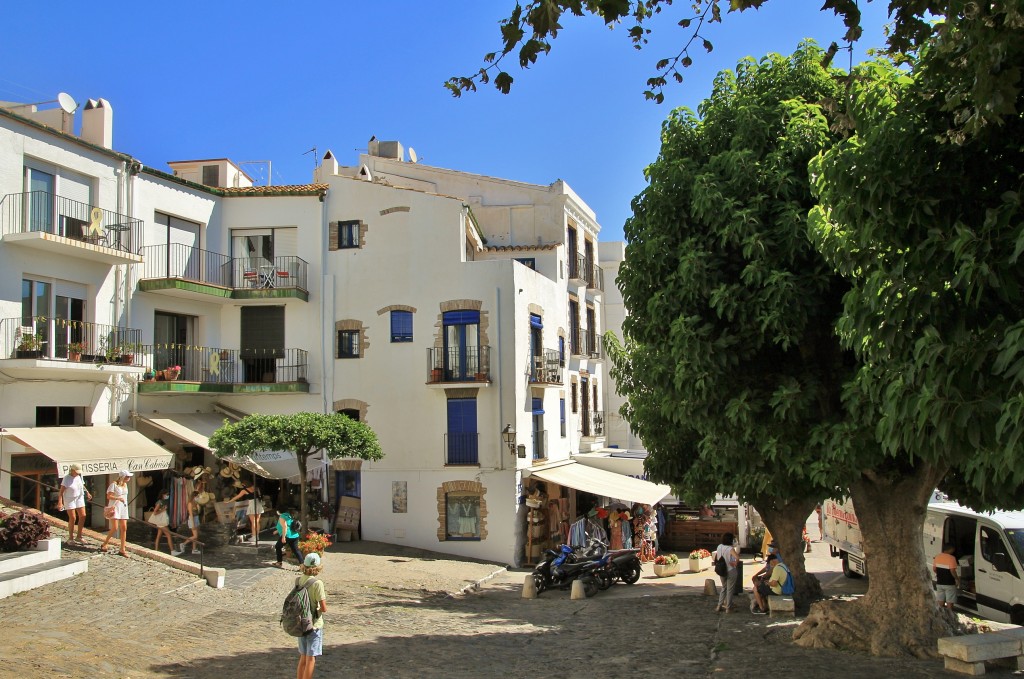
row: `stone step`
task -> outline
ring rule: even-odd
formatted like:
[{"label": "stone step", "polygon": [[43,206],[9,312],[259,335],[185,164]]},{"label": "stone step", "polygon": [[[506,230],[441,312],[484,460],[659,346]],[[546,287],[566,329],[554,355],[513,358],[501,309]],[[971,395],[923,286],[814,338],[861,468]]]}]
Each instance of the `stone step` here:
[{"label": "stone step", "polygon": [[52,561],[61,558],[61,539],[55,538],[46,540],[41,540],[36,549],[29,551],[24,551],[4,553],[0,553],[0,575]]},{"label": "stone step", "polygon": [[0,599],[22,592],[72,577],[88,571],[88,559],[77,559],[64,558],[53,561],[49,561],[0,574]]}]

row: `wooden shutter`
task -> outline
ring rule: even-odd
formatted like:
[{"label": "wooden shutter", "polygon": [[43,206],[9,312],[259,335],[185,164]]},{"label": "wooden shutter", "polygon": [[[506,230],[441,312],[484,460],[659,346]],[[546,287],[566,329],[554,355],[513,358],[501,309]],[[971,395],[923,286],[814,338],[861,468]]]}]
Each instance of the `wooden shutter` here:
[{"label": "wooden shutter", "polygon": [[[279,358],[284,356],[285,328],[285,306],[259,306],[257,307],[241,307],[241,340],[240,344],[242,358],[248,358],[270,356]],[[273,354],[266,351],[273,350]]]}]

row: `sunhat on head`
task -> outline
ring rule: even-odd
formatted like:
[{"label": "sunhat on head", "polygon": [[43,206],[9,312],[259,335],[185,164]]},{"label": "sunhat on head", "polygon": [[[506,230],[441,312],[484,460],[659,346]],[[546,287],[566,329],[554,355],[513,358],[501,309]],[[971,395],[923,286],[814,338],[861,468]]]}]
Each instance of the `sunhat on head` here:
[{"label": "sunhat on head", "polygon": [[80,471],[80,466],[77,464],[71,464],[69,467],[69,472],[72,471]]},{"label": "sunhat on head", "polygon": [[117,473],[119,474],[119,478],[126,478],[134,476],[132,475],[134,474],[130,471],[126,470],[121,470]]},{"label": "sunhat on head", "polygon": [[307,567],[319,567],[321,564],[321,558],[319,554],[313,552],[306,555],[303,563]]}]

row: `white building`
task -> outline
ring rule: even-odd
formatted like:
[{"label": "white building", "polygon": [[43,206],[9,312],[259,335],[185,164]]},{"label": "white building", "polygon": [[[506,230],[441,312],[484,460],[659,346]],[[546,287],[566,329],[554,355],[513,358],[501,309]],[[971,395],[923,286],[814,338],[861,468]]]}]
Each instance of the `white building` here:
[{"label": "white building", "polygon": [[[0,405],[0,469],[46,477],[70,454],[46,429],[53,425],[90,426],[106,434],[96,453],[115,436],[145,438],[147,467],[215,465],[205,439],[225,418],[250,413],[343,412],[375,429],[386,456],[382,461],[318,469],[332,503],[343,486],[361,497],[361,537],[510,563],[539,550],[527,528],[523,496],[542,491],[570,518],[578,513],[574,488],[607,497],[650,502],[659,489],[622,476],[580,470],[570,456],[606,447],[610,389],[600,345],[605,319],[605,277],[599,260],[598,225],[592,210],[562,181],[539,186],[406,162],[400,143],[373,141],[354,167],[342,167],[328,151],[312,185],[258,187],[229,159],[174,161],[168,174],[111,150],[112,108],[100,99],[83,110],[82,137],[72,136],[66,115],[0,108],[1,263]],[[269,453],[248,467],[276,479],[295,472],[286,455]],[[0,471],[0,495],[30,501],[22,479]],[[32,332],[43,335],[39,358],[17,358],[17,342]],[[85,362],[73,362],[69,345],[84,340]]]}]

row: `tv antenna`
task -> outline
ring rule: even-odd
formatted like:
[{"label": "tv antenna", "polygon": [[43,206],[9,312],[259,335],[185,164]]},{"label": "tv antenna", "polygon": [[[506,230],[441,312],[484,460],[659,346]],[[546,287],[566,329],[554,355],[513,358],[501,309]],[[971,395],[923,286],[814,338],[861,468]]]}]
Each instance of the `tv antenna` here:
[{"label": "tv antenna", "polygon": [[311,149],[303,153],[303,155],[307,155],[312,153],[314,157],[314,171],[319,167],[319,160],[318,156],[317,147],[313,146]]},{"label": "tv antenna", "polygon": [[238,164],[240,168],[245,165],[266,165],[266,186],[272,186],[272,161],[268,160],[255,160],[253,161],[240,161]]}]

